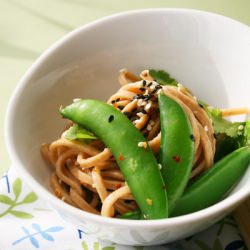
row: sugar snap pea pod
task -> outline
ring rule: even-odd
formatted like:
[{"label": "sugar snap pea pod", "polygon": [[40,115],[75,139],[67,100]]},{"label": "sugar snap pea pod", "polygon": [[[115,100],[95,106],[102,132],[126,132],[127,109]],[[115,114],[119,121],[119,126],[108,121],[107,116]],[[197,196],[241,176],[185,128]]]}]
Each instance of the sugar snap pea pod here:
[{"label": "sugar snap pea pod", "polygon": [[168,194],[169,202],[169,210],[171,211],[174,207],[178,199],[181,197],[188,182],[190,174],[192,167],[194,156],[194,138],[192,134],[192,128],[189,121],[187,116],[182,107],[175,101],[169,97],[161,93],[158,98],[159,102],[161,126],[161,141],[159,159],[162,166],[162,173],[166,186]]},{"label": "sugar snap pea pod", "polygon": [[158,165],[153,153],[149,147],[139,147],[138,143],[146,141],[142,134],[138,131],[127,117],[112,106],[97,100],[79,100],[68,106],[60,109],[61,114],[65,117],[80,125],[94,133],[98,138],[104,142],[107,147],[111,150],[130,188],[133,195],[145,218],[154,219],[164,218],[168,217],[168,202],[166,190],[163,188],[164,184]]},{"label": "sugar snap pea pod", "polygon": [[183,195],[179,200],[171,216],[176,216],[194,212],[205,208],[219,201],[223,196],[239,179],[244,173],[248,167],[250,163],[250,147],[247,146],[237,149],[216,163],[213,167],[209,169],[190,184],[190,185],[186,190]]}]

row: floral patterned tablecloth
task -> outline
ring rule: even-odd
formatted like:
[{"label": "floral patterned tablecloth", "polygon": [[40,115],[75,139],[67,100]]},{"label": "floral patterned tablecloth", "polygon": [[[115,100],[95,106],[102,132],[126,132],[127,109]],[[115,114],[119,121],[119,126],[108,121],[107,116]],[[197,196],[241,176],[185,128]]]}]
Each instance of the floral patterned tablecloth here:
[{"label": "floral patterned tablecloth", "polygon": [[127,250],[147,250],[151,249],[158,250],[164,249],[169,250],[181,250],[185,249],[192,250],[226,250],[247,249],[235,222],[231,216],[227,217],[218,223],[206,230],[196,235],[179,241],[164,245],[148,247],[124,246],[99,241],[91,236],[86,235],[83,231],[66,222],[59,216],[57,212],[36,195],[18,175],[14,167],[11,167],[7,173],[0,179],[0,250],[23,250],[42,249],[51,250],[49,249],[72,250]]}]

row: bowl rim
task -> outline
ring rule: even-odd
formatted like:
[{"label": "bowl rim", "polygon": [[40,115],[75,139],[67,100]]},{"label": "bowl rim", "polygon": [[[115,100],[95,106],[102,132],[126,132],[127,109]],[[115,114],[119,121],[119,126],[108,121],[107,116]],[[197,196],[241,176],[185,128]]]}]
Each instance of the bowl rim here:
[{"label": "bowl rim", "polygon": [[250,32],[249,27],[245,24],[226,16],[206,11],[183,8],[148,8],[146,9],[140,9],[125,11],[106,16],[81,26],[66,34],[42,53],[29,68],[18,83],[12,94],[6,109],[4,125],[5,144],[14,166],[23,178],[34,191],[38,193],[40,197],[54,206],[66,212],[86,219],[96,223],[103,223],[107,226],[125,227],[123,226],[142,228],[164,227],[190,223],[196,220],[201,220],[218,214],[229,209],[240,202],[247,197],[250,193],[247,189],[238,190],[223,200],[209,207],[193,213],[176,217],[153,220],[128,220],[116,218],[109,218],[89,213],[74,207],[62,201],[56,197],[35,180],[22,164],[15,149],[11,131],[15,108],[17,104],[16,99],[29,82],[33,74],[38,70],[40,66],[66,43],[75,38],[79,33],[83,33],[96,26],[101,25],[113,20],[121,18],[126,18],[132,15],[139,15],[153,13],[171,13],[175,12],[192,14],[198,16],[204,16],[208,18],[215,18],[236,24],[241,27],[245,27]]}]

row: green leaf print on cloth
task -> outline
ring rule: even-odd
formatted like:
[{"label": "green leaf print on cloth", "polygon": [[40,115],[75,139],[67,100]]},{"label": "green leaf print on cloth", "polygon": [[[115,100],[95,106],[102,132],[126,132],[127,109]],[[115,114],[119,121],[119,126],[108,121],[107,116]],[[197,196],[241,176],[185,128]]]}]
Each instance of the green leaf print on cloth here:
[{"label": "green leaf print on cloth", "polygon": [[85,242],[87,241],[82,241],[82,249],[85,250],[91,250],[89,249],[98,250],[115,250],[115,246],[111,246],[101,247],[99,242],[94,242],[93,244],[93,248],[91,247],[90,249],[87,243]]},{"label": "green leaf print on cloth", "polygon": [[17,178],[14,182],[12,186],[12,191],[15,197],[16,198],[12,199],[8,196],[4,194],[0,194],[0,202],[9,206],[6,210],[2,212],[0,210],[0,218],[6,216],[4,215],[10,214],[16,217],[23,219],[28,219],[33,218],[33,215],[29,213],[17,210],[15,208],[21,205],[31,203],[36,201],[37,199],[37,195],[33,192],[28,193],[23,199],[24,200],[19,201],[19,198],[22,191],[22,180],[19,178]]}]

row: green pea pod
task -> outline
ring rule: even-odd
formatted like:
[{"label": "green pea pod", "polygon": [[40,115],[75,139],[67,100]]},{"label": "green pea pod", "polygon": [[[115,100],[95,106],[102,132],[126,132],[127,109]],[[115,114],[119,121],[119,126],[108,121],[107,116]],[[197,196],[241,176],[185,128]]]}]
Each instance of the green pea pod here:
[{"label": "green pea pod", "polygon": [[193,163],[194,155],[194,138],[192,134],[192,128],[189,121],[187,116],[184,111],[182,107],[175,101],[162,93],[159,96],[159,102],[161,126],[161,142],[160,149],[159,160],[162,165],[162,173],[166,186],[168,194],[169,202],[169,210],[171,211],[174,207],[179,198],[181,197],[188,182]]},{"label": "green pea pod", "polygon": [[93,132],[112,152],[122,172],[129,187],[145,218],[154,219],[164,218],[168,217],[168,203],[166,190],[163,188],[164,184],[158,165],[153,153],[149,147],[146,148],[137,146],[139,142],[145,142],[145,139],[141,133],[136,129],[132,123],[127,117],[112,106],[100,101],[94,100],[79,100],[60,110],[61,114],[65,117]]},{"label": "green pea pod", "polygon": [[250,163],[250,147],[243,147],[234,151],[219,161],[211,168],[192,182],[183,195],[179,200],[171,216],[177,216],[194,212],[205,208],[219,201],[223,196],[239,179],[244,173],[248,167]]}]

